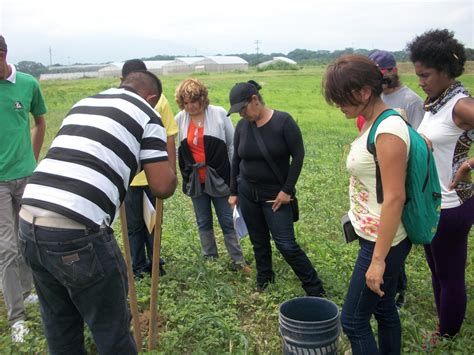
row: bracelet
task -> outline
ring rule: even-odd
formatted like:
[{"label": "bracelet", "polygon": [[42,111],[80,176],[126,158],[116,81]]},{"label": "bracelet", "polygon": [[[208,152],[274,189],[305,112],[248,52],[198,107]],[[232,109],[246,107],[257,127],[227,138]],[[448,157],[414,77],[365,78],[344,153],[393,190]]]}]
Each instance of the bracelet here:
[{"label": "bracelet", "polygon": [[466,163],[470,171],[473,171],[474,169],[474,167],[470,165],[469,160],[470,159],[466,160]]}]

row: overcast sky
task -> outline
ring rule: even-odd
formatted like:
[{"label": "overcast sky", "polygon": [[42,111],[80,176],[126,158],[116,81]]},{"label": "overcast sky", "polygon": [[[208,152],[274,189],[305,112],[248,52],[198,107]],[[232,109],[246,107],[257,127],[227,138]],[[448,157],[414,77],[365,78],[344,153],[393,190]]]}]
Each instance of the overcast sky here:
[{"label": "overcast sky", "polygon": [[37,61],[46,65],[50,63],[50,47],[53,63],[99,63],[124,60],[136,57],[147,57],[159,54],[192,55],[206,55],[256,52],[255,40],[259,40],[260,53],[281,52],[285,54],[297,48],[313,50],[354,48],[400,50],[417,35],[431,28],[447,28],[455,32],[456,37],[468,47],[474,48],[474,1],[470,0],[364,0],[360,1],[340,0],[239,0],[235,1],[195,0],[82,0],[78,1],[36,0],[0,0],[0,34],[4,34],[9,47],[8,60],[13,63],[23,60]]}]

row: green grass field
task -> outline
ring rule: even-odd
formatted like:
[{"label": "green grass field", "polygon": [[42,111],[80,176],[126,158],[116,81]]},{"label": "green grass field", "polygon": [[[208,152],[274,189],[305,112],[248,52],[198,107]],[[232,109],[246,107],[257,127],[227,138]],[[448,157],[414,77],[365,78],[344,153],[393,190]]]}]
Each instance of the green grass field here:
[{"label": "green grass field", "polygon": [[[165,202],[162,249],[162,255],[166,260],[167,275],[159,280],[158,312],[160,320],[158,346],[159,353],[251,353],[274,354],[281,353],[281,341],[278,330],[278,307],[284,301],[304,294],[298,279],[274,248],[274,269],[277,275],[276,282],[264,293],[255,293],[255,270],[250,278],[229,270],[230,260],[224,248],[221,232],[215,222],[221,257],[215,262],[205,262],[201,259],[199,239],[191,202],[178,188],[175,195]],[[324,283],[329,298],[342,307],[357,250],[357,244],[345,245],[339,223],[340,217],[348,208],[348,175],[345,170],[345,157],[350,143],[358,134],[353,120],[347,120],[340,111],[326,104],[321,94],[321,83],[324,67],[313,67],[295,71],[278,71],[197,75],[209,88],[211,104],[228,107],[228,92],[235,82],[254,79],[263,85],[262,94],[268,106],[291,113],[301,127],[306,149],[305,163],[297,186],[301,212],[300,220],[295,226],[298,241],[313,263]],[[424,336],[434,330],[437,322],[429,272],[422,247],[414,247],[407,260],[408,289],[406,306],[400,312],[403,332],[403,353],[423,352]],[[47,135],[42,154],[44,155],[69,108],[78,100],[118,84],[118,79],[84,79],[77,81],[42,82],[42,86],[49,109]],[[436,353],[474,353],[474,249],[471,232],[467,269],[468,307],[462,330],[455,340],[442,342],[436,349],[428,349]],[[46,353],[46,343],[43,335],[38,306],[28,306],[28,321],[32,329],[25,344],[18,346],[12,346],[3,303],[0,310],[0,353]],[[136,282],[140,312],[149,308],[150,278]],[[174,89],[185,76],[162,76],[165,93],[177,114],[177,106],[174,100]],[[402,81],[423,96],[414,74],[402,72]],[[250,239],[244,238],[242,245],[246,258],[255,269]],[[474,75],[469,73],[460,79],[474,93]],[[344,336],[339,348],[342,353],[351,347]],[[87,339],[88,349],[95,354],[93,342],[89,333]],[[115,224],[116,235],[120,240],[120,229]],[[238,118],[234,114],[232,118],[235,124]]]}]

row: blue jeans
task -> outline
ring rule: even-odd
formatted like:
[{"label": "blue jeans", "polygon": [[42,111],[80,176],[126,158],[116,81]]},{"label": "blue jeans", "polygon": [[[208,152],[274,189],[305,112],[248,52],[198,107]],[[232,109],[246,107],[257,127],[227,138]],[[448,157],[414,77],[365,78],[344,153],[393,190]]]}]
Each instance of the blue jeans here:
[{"label": "blue jeans", "polygon": [[[130,186],[125,197],[125,205],[127,222],[127,226],[131,252],[133,272],[137,275],[142,273],[151,271],[153,254],[153,245],[154,235],[149,233],[143,218],[143,194],[144,192],[155,206],[156,200],[148,186]],[[160,258],[160,265],[164,265],[164,260]]]},{"label": "blue jeans", "polygon": [[244,261],[243,253],[234,229],[233,221],[232,210],[228,202],[228,196],[220,197],[213,197],[204,192],[200,196],[191,198],[193,205],[199,232],[202,249],[204,256],[217,257],[218,253],[213,228],[213,216],[212,214],[211,201],[214,206],[215,211],[224,236],[224,243],[229,254],[234,263],[242,264]]},{"label": "blue jeans", "polygon": [[[272,257],[271,238],[273,238],[275,245],[302,283],[302,286],[308,295],[319,296],[324,293],[323,285],[316,272],[311,262],[305,253],[300,247],[296,241],[293,226],[293,217],[291,208],[289,204],[282,205],[276,212],[272,212],[272,203],[265,202],[270,199],[268,195],[257,187],[248,183],[244,180],[239,180],[238,185],[238,197],[243,217],[247,225],[251,242],[253,246],[256,264],[257,274],[257,284],[261,287],[265,287],[269,282],[273,282],[274,274],[272,267]],[[274,199],[276,195],[271,198]]]},{"label": "blue jeans", "polygon": [[99,231],[79,230],[72,230],[35,226],[20,219],[20,230],[19,237],[20,249],[33,272],[33,277],[39,300],[45,335],[47,340],[50,354],[86,354],[84,346],[84,321],[89,326],[100,354],[137,354],[136,346],[130,331],[130,314],[127,303],[128,284],[125,263],[111,229],[103,229]]},{"label": "blue jeans", "polygon": [[[409,238],[404,239],[401,243],[391,248],[385,260],[386,266],[381,287],[385,294],[381,297],[369,289],[366,283],[365,275],[371,262],[375,243],[359,238],[360,249],[350,282],[348,291],[341,315],[342,326],[345,333],[350,340],[353,354],[400,354],[401,348],[401,328],[400,321],[395,304],[395,297],[400,270],[412,246]],[[373,314],[378,322],[378,350],[370,323]]]}]

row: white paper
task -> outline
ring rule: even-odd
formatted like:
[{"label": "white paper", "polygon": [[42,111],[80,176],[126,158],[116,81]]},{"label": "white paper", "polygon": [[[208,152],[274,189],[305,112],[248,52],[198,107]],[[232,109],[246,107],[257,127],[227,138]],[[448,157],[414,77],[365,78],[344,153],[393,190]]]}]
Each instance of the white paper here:
[{"label": "white paper", "polygon": [[149,199],[145,192],[143,192],[143,219],[150,234],[153,230],[155,225],[156,217],[156,211],[153,205]]},{"label": "white paper", "polygon": [[248,230],[245,222],[242,216],[241,212],[240,207],[235,205],[233,211],[233,216],[234,228],[237,236],[239,240],[246,236],[248,234]]}]

